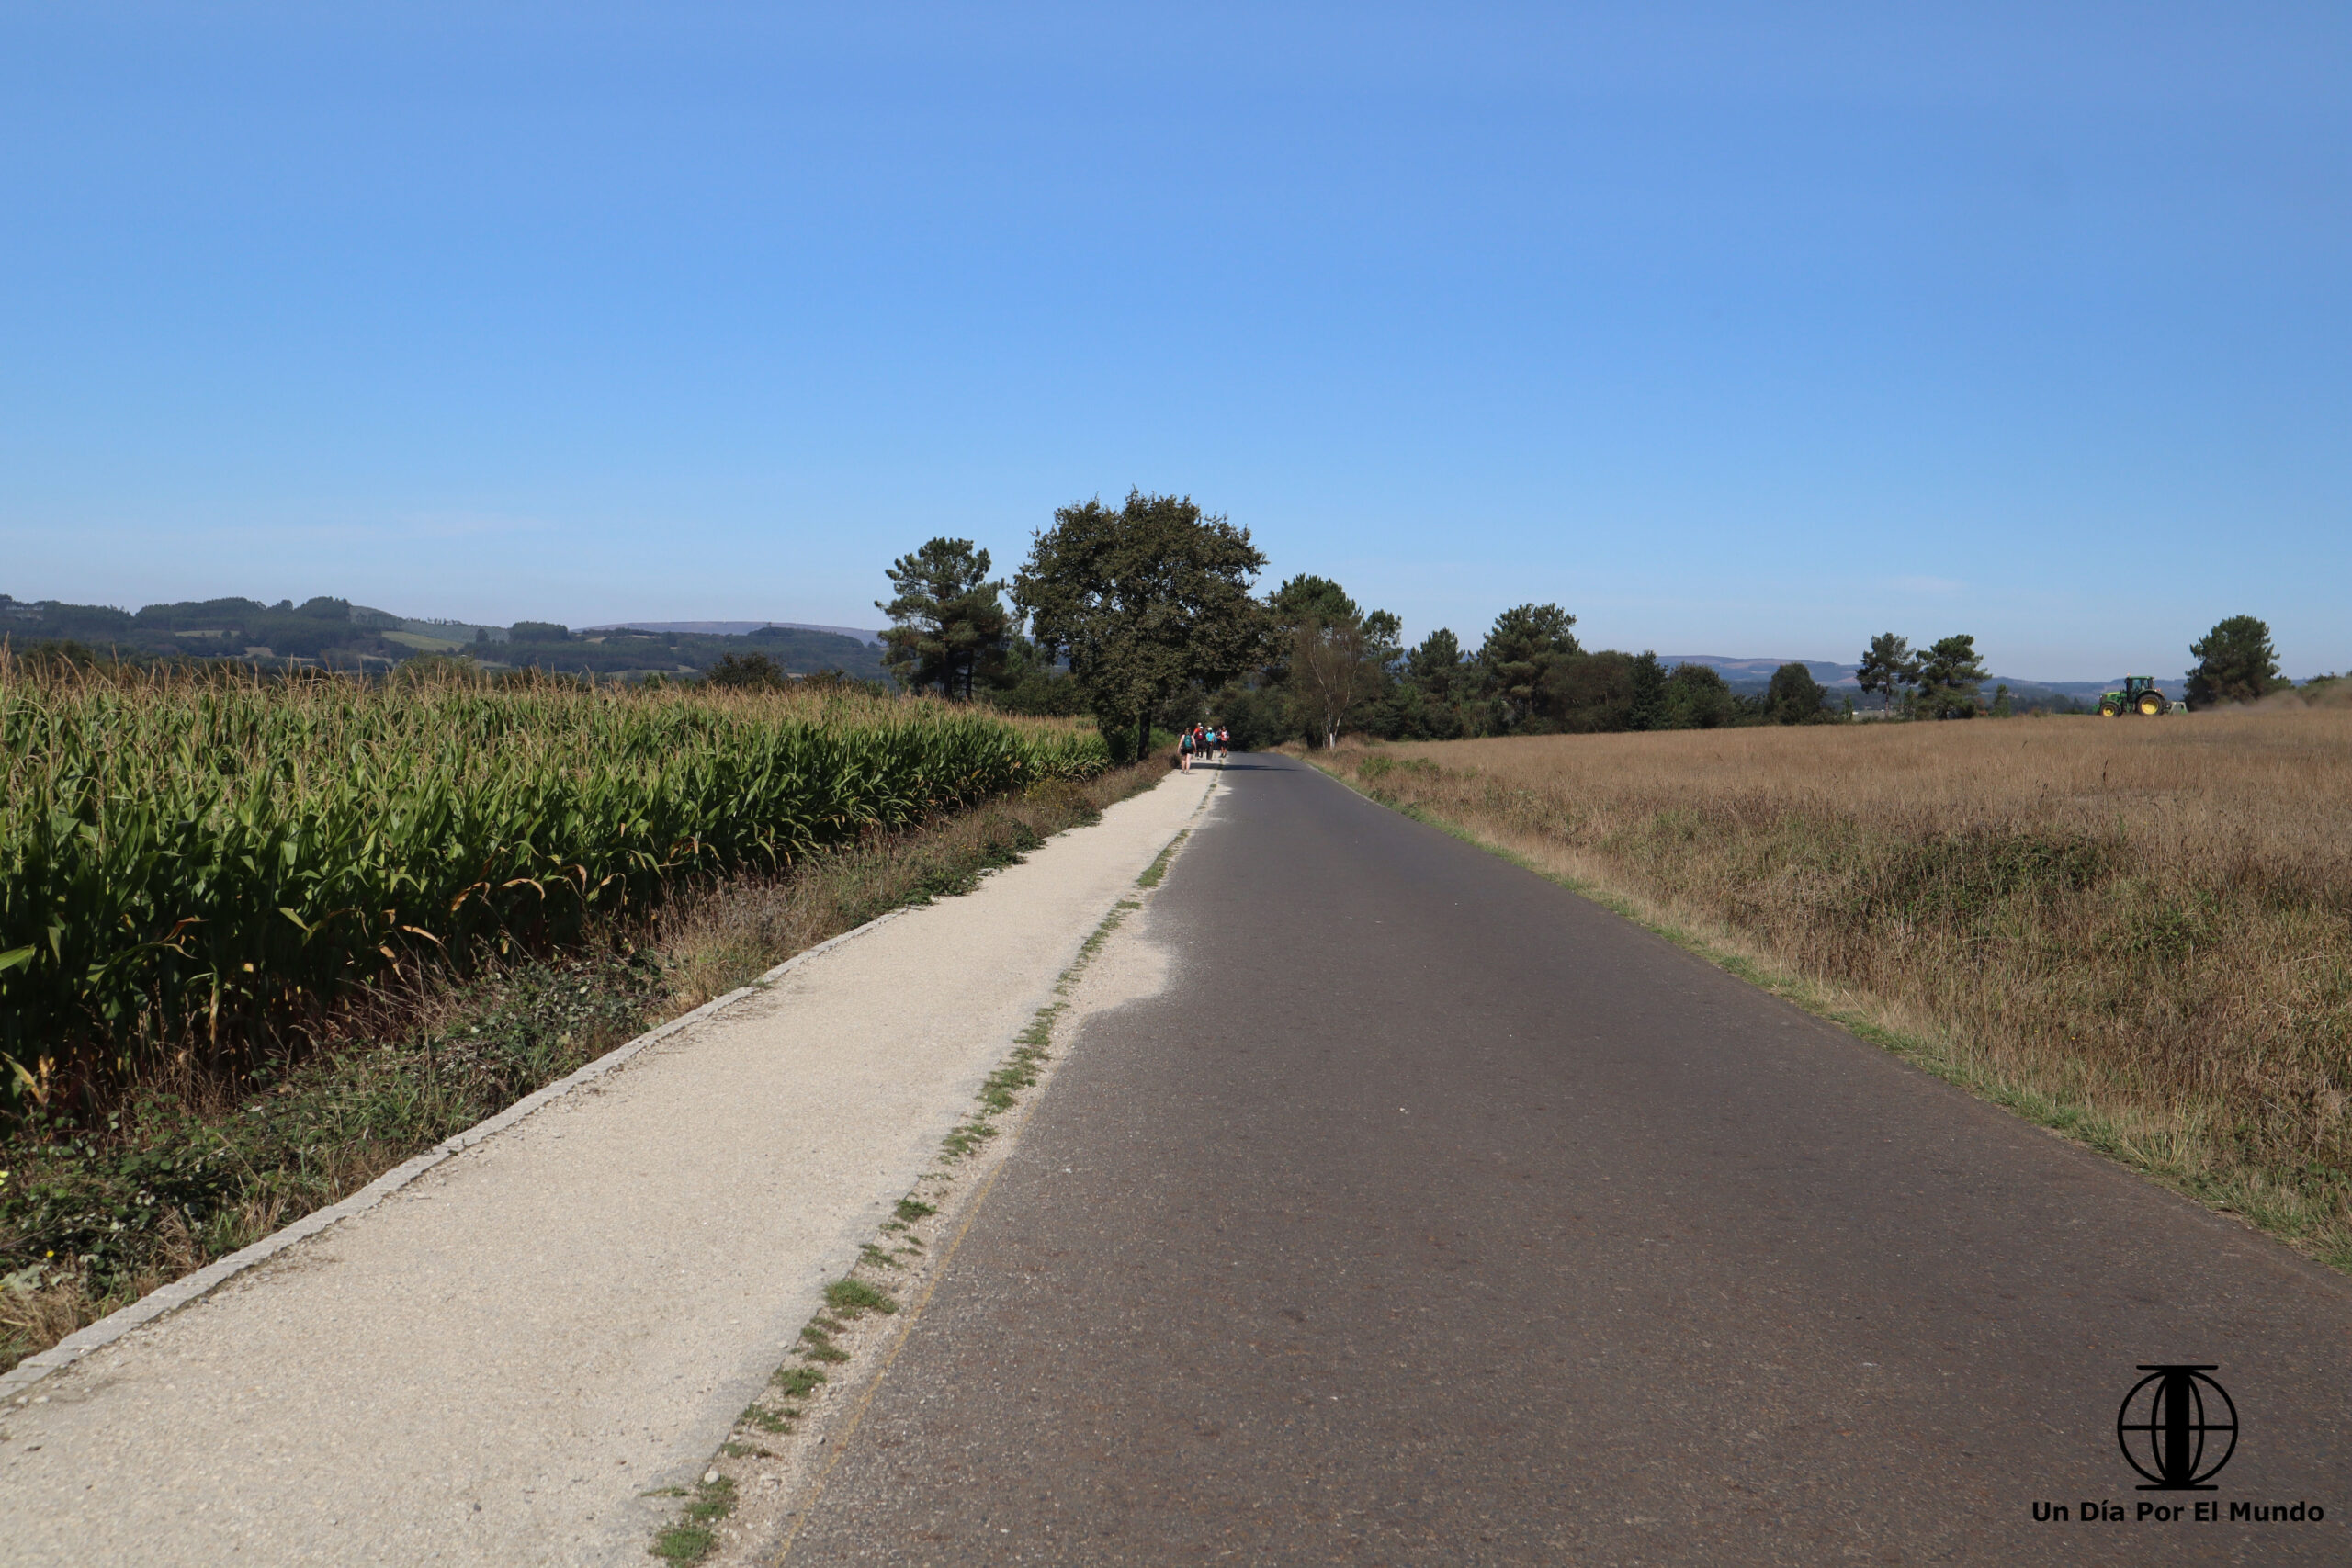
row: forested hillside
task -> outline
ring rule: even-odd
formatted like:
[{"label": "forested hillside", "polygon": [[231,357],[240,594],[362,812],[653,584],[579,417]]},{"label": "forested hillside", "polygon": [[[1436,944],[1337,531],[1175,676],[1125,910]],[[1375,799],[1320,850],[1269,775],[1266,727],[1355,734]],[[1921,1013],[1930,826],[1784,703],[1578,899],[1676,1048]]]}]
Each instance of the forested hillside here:
[{"label": "forested hillside", "polygon": [[43,644],[71,644],[94,655],[180,661],[222,660],[272,670],[311,667],[356,672],[384,671],[422,654],[466,659],[490,673],[529,668],[609,677],[698,674],[728,659],[762,655],[781,673],[801,675],[833,670],[862,682],[884,679],[879,649],[859,638],[809,628],[771,626],[731,636],[611,628],[577,633],[554,623],[522,621],[502,627],[410,618],[329,596],[272,604],[236,597],[148,605],[134,613],[112,606],[20,601],[0,593],[0,635],[19,653]]}]

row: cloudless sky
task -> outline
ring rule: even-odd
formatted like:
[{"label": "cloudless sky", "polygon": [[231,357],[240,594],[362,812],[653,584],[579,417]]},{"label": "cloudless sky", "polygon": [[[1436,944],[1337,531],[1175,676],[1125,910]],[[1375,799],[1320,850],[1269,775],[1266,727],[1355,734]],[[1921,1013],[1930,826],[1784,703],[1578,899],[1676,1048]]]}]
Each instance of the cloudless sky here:
[{"label": "cloudless sky", "polygon": [[0,592],[90,602],[333,593],[406,614],[475,619],[772,618],[875,626],[886,562],[936,533],[978,538],[1008,575],[1056,505],[1136,487],[1185,492],[1253,530],[1275,577],[1320,571],[1421,632],[1450,625],[1473,644],[1498,609],[1531,599],[1566,604],[1589,646],[1851,660],[1872,632],[1975,633],[1997,672],[2052,680],[2181,670],[2189,641],[2227,614],[2267,617],[2291,674],[2352,666],[2352,8],[2340,4],[1001,6],[374,5],[0,6]]}]

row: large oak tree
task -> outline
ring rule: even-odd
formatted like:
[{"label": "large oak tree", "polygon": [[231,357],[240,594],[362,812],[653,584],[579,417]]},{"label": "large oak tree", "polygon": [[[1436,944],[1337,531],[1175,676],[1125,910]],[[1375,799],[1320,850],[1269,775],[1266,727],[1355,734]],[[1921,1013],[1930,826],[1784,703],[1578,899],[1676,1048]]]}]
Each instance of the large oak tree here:
[{"label": "large oak tree", "polygon": [[1052,527],[1040,531],[1012,588],[1013,604],[1028,617],[1032,640],[1069,663],[1106,735],[1134,727],[1137,757],[1148,750],[1150,715],[1159,705],[1195,682],[1213,689],[1256,663],[1263,649],[1263,616],[1250,587],[1265,562],[1246,528],[1235,528],[1224,515],[1206,514],[1189,498],[1132,491],[1115,510],[1097,499],[1057,509]]}]

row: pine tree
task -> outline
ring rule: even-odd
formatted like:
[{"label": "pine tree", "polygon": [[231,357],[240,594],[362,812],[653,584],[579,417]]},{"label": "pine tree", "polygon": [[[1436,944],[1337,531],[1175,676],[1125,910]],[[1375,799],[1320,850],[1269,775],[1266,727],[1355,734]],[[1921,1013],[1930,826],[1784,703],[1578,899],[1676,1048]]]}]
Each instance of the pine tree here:
[{"label": "pine tree", "polygon": [[1863,656],[1857,672],[1857,682],[1862,692],[1879,695],[1885,709],[1894,708],[1898,697],[1917,682],[1920,671],[1919,660],[1913,656],[1907,639],[1889,631],[1874,637]]},{"label": "pine tree", "polygon": [[1538,712],[1548,675],[1555,663],[1582,651],[1571,630],[1577,618],[1556,604],[1529,603],[1502,612],[1489,632],[1478,656],[1487,695],[1495,702],[1503,729],[1518,729]]},{"label": "pine tree", "polygon": [[1921,660],[1917,679],[1920,706],[1928,717],[1939,718],[1972,718],[1977,716],[1977,692],[1987,675],[1975,650],[1973,635],[1960,634],[1937,640]]},{"label": "pine tree", "polygon": [[2198,663],[2188,682],[2187,696],[2191,708],[2204,708],[2225,703],[2253,702],[2280,683],[2278,667],[2267,624],[2251,615],[2240,615],[2222,620],[2189,649]]},{"label": "pine tree", "polygon": [[884,664],[911,691],[936,685],[944,695],[971,697],[978,684],[1001,675],[1012,632],[1011,618],[998,596],[1005,584],[989,581],[990,556],[969,540],[938,537],[896,561],[887,573],[898,595],[891,601],[875,603],[893,622],[882,636],[889,651]]}]

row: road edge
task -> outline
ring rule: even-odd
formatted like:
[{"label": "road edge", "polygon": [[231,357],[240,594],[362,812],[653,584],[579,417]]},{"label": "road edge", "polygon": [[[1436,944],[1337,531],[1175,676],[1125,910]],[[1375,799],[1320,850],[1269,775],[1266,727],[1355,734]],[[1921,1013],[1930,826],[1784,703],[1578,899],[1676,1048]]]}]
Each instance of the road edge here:
[{"label": "road edge", "polygon": [[1682,951],[1977,1102],[2039,1130],[2083,1156],[2142,1180],[2188,1204],[2206,1219],[2262,1238],[2301,1273],[2335,1290],[2352,1289],[2352,1267],[2340,1267],[2263,1224],[2241,1209],[2132,1155],[2126,1141],[2100,1136],[2084,1115],[2062,1116],[2063,1106],[2046,1105],[2031,1093],[1974,1074],[1933,1039],[1883,1022],[1826,993],[1823,986],[1767,957],[1740,952],[1702,932],[1645,909],[1637,897],[1599,882],[1554,871],[1470,827],[1419,807],[1382,799],[1317,761],[1302,758],[1314,772],[1359,797],[1495,856],[1607,910]]},{"label": "road edge", "polygon": [[[939,1207],[917,1226],[885,1224],[877,1243],[918,1230],[931,1237],[920,1262],[908,1272],[875,1272],[866,1264],[881,1249],[868,1245],[843,1280],[862,1279],[893,1292],[896,1303],[880,1317],[831,1325],[847,1356],[830,1376],[819,1373],[821,1395],[762,1393],[702,1471],[702,1486],[674,1495],[690,1499],[686,1514],[657,1532],[650,1554],[681,1562],[712,1562],[713,1568],[780,1568],[799,1537],[834,1467],[941,1283],[1007,1161],[1012,1158],[1093,1009],[1082,1001],[1081,983],[1113,937],[1143,912],[1218,798],[1221,775],[1147,864],[1101,913],[1076,952],[1047,986],[1029,1024],[1007,1042],[1008,1051],[991,1084],[1025,1063],[1035,1075],[1007,1108],[990,1111],[985,1086],[973,1116],[951,1134],[941,1159],[920,1178],[910,1196],[935,1199]],[[738,1442],[763,1399],[800,1400],[790,1432],[763,1427],[785,1440],[782,1454]],[[788,1359],[770,1381],[770,1392],[795,1369]],[[974,1136],[977,1122],[998,1123]],[[713,1505],[697,1514],[693,1500]]]}]

